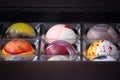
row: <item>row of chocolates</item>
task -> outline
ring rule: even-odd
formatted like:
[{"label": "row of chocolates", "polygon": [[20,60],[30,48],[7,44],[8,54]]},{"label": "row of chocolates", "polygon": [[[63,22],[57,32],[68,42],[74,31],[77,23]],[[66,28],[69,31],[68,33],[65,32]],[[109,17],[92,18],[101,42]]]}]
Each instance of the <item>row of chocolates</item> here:
[{"label": "row of chocolates", "polygon": [[[2,58],[4,58],[6,60],[20,59],[24,58],[24,60],[41,61],[52,61],[50,60],[58,61],[89,61],[118,61],[119,59],[119,47],[118,49],[119,38],[118,34],[119,34],[119,28],[117,33],[116,29],[115,31],[116,27],[112,27],[111,25],[105,24],[97,24],[90,27],[86,27],[85,25],[76,24],[72,24],[72,26],[68,24],[54,24],[50,25],[50,23],[44,23],[38,27],[41,29],[42,34],[41,32],[40,36],[34,36],[40,33],[31,26],[30,25],[28,26],[28,24],[19,22],[11,25],[6,31],[6,38],[11,38],[14,40],[9,41],[1,48]],[[28,42],[24,43],[24,40],[27,38],[32,38],[36,40],[35,47],[37,44],[37,48],[34,48],[32,44],[31,48]],[[28,27],[25,27],[25,26],[31,27],[31,29],[25,29]],[[15,25],[17,25],[19,24],[19,28]],[[87,30],[86,28],[88,28],[88,32]],[[86,32],[85,34],[83,33]]]}]

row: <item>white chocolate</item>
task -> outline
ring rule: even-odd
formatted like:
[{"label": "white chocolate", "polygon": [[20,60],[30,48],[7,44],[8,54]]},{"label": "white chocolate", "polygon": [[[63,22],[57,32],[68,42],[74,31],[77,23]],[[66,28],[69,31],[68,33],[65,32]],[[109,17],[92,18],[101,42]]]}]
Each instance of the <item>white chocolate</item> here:
[{"label": "white chocolate", "polygon": [[75,43],[76,39],[76,35],[74,31],[70,28],[68,27],[69,28],[65,27],[67,25],[62,24],[58,24],[53,26],[47,31],[46,36],[46,40],[49,44],[50,43],[56,40],[64,40],[70,42],[71,44]]},{"label": "white chocolate", "polygon": [[50,61],[70,61],[71,59],[69,57],[61,55],[58,55],[51,57],[47,60]]}]

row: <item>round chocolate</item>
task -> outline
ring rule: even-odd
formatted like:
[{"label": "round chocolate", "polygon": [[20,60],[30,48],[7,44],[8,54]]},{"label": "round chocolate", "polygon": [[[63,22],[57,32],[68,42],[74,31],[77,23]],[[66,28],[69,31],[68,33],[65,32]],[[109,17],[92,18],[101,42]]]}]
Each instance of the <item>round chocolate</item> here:
[{"label": "round chocolate", "polygon": [[23,37],[28,38],[35,37],[36,35],[36,33],[32,26],[26,23],[20,22],[12,24],[10,27],[9,26],[5,33],[5,37],[9,38],[10,37],[17,38],[15,37],[20,37],[21,39],[21,37],[25,38]]},{"label": "round chocolate", "polygon": [[2,50],[2,57],[6,59],[10,58],[12,56],[17,56],[15,55],[21,56],[25,58],[29,58],[27,59],[31,58],[29,59],[33,58],[34,54],[35,54],[35,50],[34,49],[31,45],[31,44],[27,42],[28,41],[21,39],[16,39],[18,38],[14,39],[10,41],[5,44]]},{"label": "round chocolate", "polygon": [[71,28],[70,26],[63,24],[58,24],[53,26],[47,31],[46,36],[46,41],[49,43],[51,43],[56,40],[62,40],[67,41],[72,44],[75,43],[77,35],[76,34]]},{"label": "round chocolate", "polygon": [[48,46],[45,50],[45,54],[48,55],[75,55],[76,54],[75,49],[72,45],[73,44],[68,43],[70,42],[60,40],[56,40],[58,41],[55,41],[48,45]]},{"label": "round chocolate", "polygon": [[97,57],[105,55],[105,56],[109,56],[116,57],[116,59],[119,55],[117,47],[112,43],[110,41],[106,40],[98,40],[96,41],[90,45],[87,51],[88,52],[85,52],[83,53],[85,57],[86,57],[90,60],[92,60]]},{"label": "round chocolate", "polygon": [[91,43],[97,40],[102,39],[106,39],[108,40],[111,39],[109,40],[113,39],[114,39],[114,40],[118,38],[118,35],[112,26],[105,24],[99,24],[97,25],[96,25],[90,28],[90,30],[88,31],[86,36],[89,43]]}]

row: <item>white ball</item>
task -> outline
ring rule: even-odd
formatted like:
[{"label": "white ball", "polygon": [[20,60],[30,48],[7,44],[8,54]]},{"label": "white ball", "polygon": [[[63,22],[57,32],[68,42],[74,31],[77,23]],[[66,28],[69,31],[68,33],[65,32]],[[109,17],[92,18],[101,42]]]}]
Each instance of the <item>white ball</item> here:
[{"label": "white ball", "polygon": [[75,43],[76,39],[76,35],[75,32],[70,28],[72,27],[62,24],[58,24],[53,26],[47,31],[46,36],[46,40],[49,44],[50,43],[56,40],[64,40],[70,42],[71,44]]}]

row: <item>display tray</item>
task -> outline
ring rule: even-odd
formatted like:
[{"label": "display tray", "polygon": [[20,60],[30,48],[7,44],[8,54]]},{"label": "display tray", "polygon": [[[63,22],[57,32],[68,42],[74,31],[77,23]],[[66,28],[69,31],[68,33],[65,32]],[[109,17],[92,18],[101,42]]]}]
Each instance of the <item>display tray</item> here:
[{"label": "display tray", "polygon": [[[10,25],[11,24],[15,22],[26,22],[31,24],[36,31],[37,32],[37,36],[33,38],[20,38],[26,40],[31,43],[32,46],[36,51],[39,55],[35,55],[39,57],[38,57],[31,60],[23,61],[25,60],[19,61],[5,61],[4,59],[0,59],[0,79],[5,80],[57,80],[119,80],[119,76],[120,68],[119,70],[120,65],[120,61],[106,61],[102,62],[102,61],[97,62],[91,61],[88,58],[81,54],[88,49],[89,43],[87,43],[84,47],[84,41],[87,42],[91,42],[91,40],[86,40],[86,37],[87,33],[92,26],[90,25],[103,24],[110,24],[116,31],[118,35],[120,30],[116,27],[119,26],[120,20],[120,9],[119,11],[120,5],[120,1],[106,0],[58,0],[60,1],[54,0],[38,0],[7,0],[1,0],[0,3],[0,27],[3,29],[0,29],[0,49],[2,50],[3,46],[10,40],[14,38],[5,38],[3,34],[5,33],[5,31]],[[48,26],[58,23],[73,24],[72,30],[73,28],[75,32],[79,32],[76,30],[80,30],[81,36],[77,41],[79,42],[80,41],[79,47],[75,48],[78,52],[79,54],[78,56],[82,58],[77,58],[80,60],[66,61],[48,61],[46,60],[46,56],[40,54],[41,52],[41,41],[45,40],[41,38],[41,34],[47,33],[46,32],[49,27]],[[37,23],[39,27],[41,23],[42,23],[42,26],[45,26],[45,29],[41,27],[36,28],[35,24],[36,25]],[[76,23],[80,28],[78,29],[74,29],[76,28]],[[119,48],[119,43],[114,45],[118,47],[116,48]],[[111,40],[113,41],[115,40],[119,41],[119,37],[118,39]],[[40,56],[42,55],[42,60],[40,60]],[[105,58],[104,56],[101,58]],[[47,46],[46,44],[45,47]]]},{"label": "display tray", "polygon": [[63,22],[15,22],[0,22],[1,27],[2,29],[0,34],[0,38],[1,44],[0,42],[1,57],[1,61],[49,61],[75,61],[116,61],[116,62],[120,60],[120,35],[119,37],[120,31],[120,24],[118,23],[94,23],[72,22],[74,23],[67,22],[69,23]]}]

